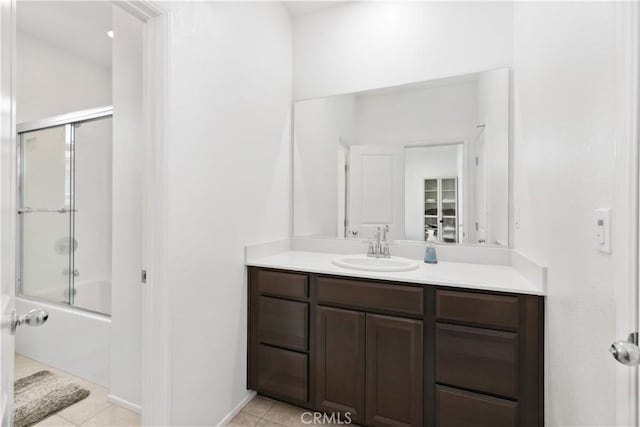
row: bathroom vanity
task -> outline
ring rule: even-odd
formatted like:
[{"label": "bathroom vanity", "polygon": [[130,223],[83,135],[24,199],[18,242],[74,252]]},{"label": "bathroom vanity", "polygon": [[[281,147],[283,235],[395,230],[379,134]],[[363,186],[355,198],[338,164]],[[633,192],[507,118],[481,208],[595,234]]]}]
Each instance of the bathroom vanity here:
[{"label": "bathroom vanity", "polygon": [[[261,258],[246,257],[249,268],[249,340],[248,387],[262,394],[313,410],[331,413],[349,413],[353,423],[370,426],[440,426],[463,427],[538,426],[543,424],[543,348],[544,269],[509,248],[509,181],[509,105],[510,69],[499,68],[461,76],[298,101],[294,105],[292,237],[289,247]],[[422,263],[427,235],[436,243],[441,262],[433,266]]]},{"label": "bathroom vanity", "polygon": [[[422,265],[412,272],[371,274],[330,266],[329,254],[289,253],[249,265],[248,387],[264,395],[312,410],[330,413],[349,413],[353,423],[370,426],[537,426],[543,424],[543,318],[544,296],[508,267],[445,263],[435,266]],[[487,283],[479,284],[486,277]]]}]

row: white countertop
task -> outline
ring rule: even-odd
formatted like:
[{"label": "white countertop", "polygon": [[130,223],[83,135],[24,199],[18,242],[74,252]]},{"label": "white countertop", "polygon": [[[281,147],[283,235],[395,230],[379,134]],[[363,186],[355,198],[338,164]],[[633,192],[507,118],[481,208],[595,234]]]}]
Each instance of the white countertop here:
[{"label": "white countertop", "polygon": [[482,290],[538,295],[545,295],[544,289],[526,279],[521,273],[512,266],[445,262],[440,262],[434,265],[421,262],[418,269],[402,272],[383,272],[363,271],[344,268],[334,265],[332,259],[342,254],[295,251],[286,251],[277,254],[255,259],[246,264],[252,266],[315,273],[421,284],[437,285]]}]

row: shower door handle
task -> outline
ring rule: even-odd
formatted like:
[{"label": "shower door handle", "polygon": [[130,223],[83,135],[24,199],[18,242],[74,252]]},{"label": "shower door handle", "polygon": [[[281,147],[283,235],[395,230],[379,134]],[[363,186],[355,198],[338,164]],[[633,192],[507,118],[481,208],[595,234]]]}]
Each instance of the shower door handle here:
[{"label": "shower door handle", "polygon": [[18,316],[16,311],[14,310],[11,315],[11,320],[10,325],[11,329],[11,333],[14,334],[18,326],[25,324],[29,326],[41,326],[48,320],[49,314],[46,310],[38,308],[29,311],[25,314],[21,316]]},{"label": "shower door handle", "polygon": [[77,212],[77,209],[60,208],[56,209],[42,209],[26,207],[25,208],[21,208],[17,210],[18,214],[37,213],[58,213],[62,214],[70,212]]}]

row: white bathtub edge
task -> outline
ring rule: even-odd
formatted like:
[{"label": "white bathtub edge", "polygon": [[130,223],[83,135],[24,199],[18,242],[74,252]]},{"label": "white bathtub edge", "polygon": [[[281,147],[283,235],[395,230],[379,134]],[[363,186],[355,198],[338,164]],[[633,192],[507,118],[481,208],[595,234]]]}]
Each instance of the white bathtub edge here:
[{"label": "white bathtub edge", "polygon": [[28,296],[20,295],[15,297],[15,301],[22,301],[30,303],[49,310],[58,310],[64,313],[71,314],[77,314],[102,322],[111,323],[111,318],[107,315],[83,309],[82,307],[68,306],[66,305],[53,303],[30,297]]}]

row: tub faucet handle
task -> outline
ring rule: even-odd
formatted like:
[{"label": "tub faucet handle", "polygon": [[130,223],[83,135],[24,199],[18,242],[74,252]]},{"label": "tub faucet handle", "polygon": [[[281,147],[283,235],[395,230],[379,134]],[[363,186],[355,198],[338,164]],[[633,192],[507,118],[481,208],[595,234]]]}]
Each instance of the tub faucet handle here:
[{"label": "tub faucet handle", "polygon": [[11,333],[14,334],[18,326],[25,324],[29,326],[41,326],[48,320],[49,314],[46,310],[38,308],[28,311],[25,315],[18,316],[14,309],[11,318]]}]

